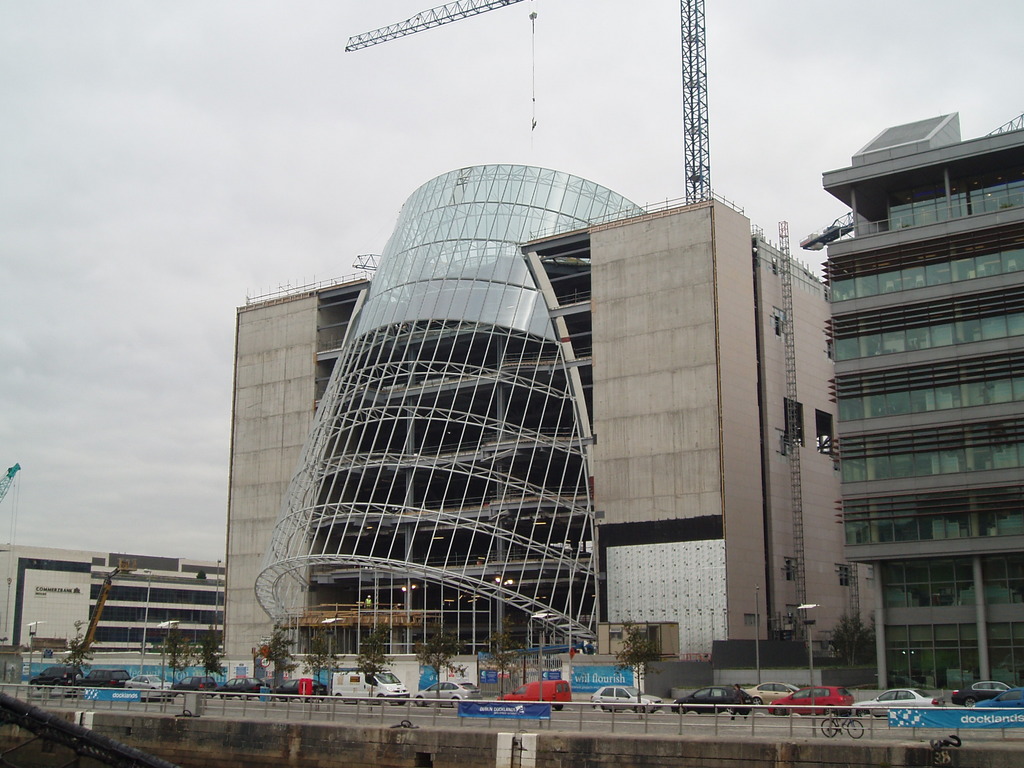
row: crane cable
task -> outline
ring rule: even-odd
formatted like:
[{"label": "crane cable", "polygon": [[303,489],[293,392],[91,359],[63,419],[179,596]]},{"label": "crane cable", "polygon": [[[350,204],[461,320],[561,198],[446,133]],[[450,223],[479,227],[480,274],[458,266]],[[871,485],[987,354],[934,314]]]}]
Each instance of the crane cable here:
[{"label": "crane cable", "polygon": [[536,26],[537,12],[532,9],[529,17],[531,21],[531,94],[532,106],[531,135],[537,126],[536,111]]}]

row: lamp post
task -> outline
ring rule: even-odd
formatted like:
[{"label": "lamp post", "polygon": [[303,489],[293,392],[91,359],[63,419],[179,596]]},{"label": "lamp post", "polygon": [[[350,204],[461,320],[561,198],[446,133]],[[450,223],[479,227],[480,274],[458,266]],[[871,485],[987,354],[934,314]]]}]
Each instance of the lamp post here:
[{"label": "lamp post", "polygon": [[34,646],[34,639],[37,633],[38,625],[45,623],[45,621],[37,621],[26,624],[29,635],[29,678],[32,679],[32,669]]},{"label": "lamp post", "polygon": [[759,585],[755,585],[755,649],[756,677],[757,685],[761,684],[760,644],[760,613],[759,609],[760,605],[759,589]]},{"label": "lamp post", "polygon": [[146,639],[148,623],[148,615],[150,603],[152,572],[150,569],[143,569],[143,573],[147,574],[147,593],[143,625],[140,659],[140,666],[139,675],[144,674],[145,657],[146,653]]},{"label": "lamp post", "polygon": [[796,610],[805,611],[803,622],[805,629],[806,638],[808,650],[808,662],[810,679],[809,684],[811,691],[811,700],[812,714],[815,702],[814,699],[814,678],[813,649],[811,639],[811,627],[815,624],[815,620],[807,618],[807,612],[820,606],[817,604],[803,604],[798,606]]},{"label": "lamp post", "polygon": [[215,601],[215,620],[218,631],[220,630],[223,622],[220,610],[220,597],[222,578],[222,560],[218,559],[217,562],[217,577]]},{"label": "lamp post", "polygon": [[[161,681],[165,681],[166,677],[165,671],[166,669],[166,643],[167,635],[165,634],[161,647],[162,652],[161,657]],[[165,629],[170,629],[175,627],[179,624],[179,620],[167,620],[158,624],[158,628]]]}]

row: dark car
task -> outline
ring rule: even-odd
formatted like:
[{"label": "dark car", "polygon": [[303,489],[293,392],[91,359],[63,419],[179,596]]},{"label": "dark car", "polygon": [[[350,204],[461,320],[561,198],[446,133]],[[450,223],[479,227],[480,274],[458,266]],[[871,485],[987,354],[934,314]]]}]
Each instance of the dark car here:
[{"label": "dark car", "polygon": [[254,678],[244,677],[237,677],[219,685],[214,689],[216,693],[220,695],[239,694],[251,695],[260,693],[264,686],[263,681]]},{"label": "dark car", "polygon": [[1011,687],[1007,684],[997,681],[977,681],[966,687],[953,691],[950,698],[953,705],[972,707],[978,702],[994,698]]},{"label": "dark car", "polygon": [[35,677],[28,682],[31,685],[70,686],[79,685],[83,676],[81,668],[73,665],[59,665],[48,667],[44,669]]},{"label": "dark car", "polygon": [[182,679],[176,682],[172,685],[172,690],[185,691],[212,691],[217,688],[217,681],[211,676],[190,676]]},{"label": "dark car", "polygon": [[328,694],[327,686],[315,680],[308,678],[295,678],[286,681],[273,689],[273,694],[281,697],[281,700],[287,700],[287,697],[293,696],[306,695],[306,687],[300,685],[304,680],[309,687],[309,693],[314,697],[326,697]]},{"label": "dark car", "polygon": [[93,669],[81,680],[81,685],[88,687],[105,687],[124,688],[126,683],[131,677],[127,671],[123,669]]},{"label": "dark car", "polygon": [[702,713],[708,713],[727,712],[733,714],[747,715],[750,711],[751,697],[742,690],[727,686],[710,686],[699,689],[688,695],[676,699],[672,711],[687,713],[691,712]]}]

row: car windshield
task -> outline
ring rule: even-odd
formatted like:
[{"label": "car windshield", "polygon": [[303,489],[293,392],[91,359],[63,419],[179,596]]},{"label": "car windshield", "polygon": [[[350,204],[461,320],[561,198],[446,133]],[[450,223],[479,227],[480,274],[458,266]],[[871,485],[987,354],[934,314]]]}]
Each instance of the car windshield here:
[{"label": "car windshield", "polygon": [[378,684],[400,684],[400,681],[394,673],[388,672],[380,672],[375,675]]},{"label": "car windshield", "polygon": [[457,683],[460,687],[466,690],[476,690],[479,688],[475,684],[466,682],[461,683]]}]

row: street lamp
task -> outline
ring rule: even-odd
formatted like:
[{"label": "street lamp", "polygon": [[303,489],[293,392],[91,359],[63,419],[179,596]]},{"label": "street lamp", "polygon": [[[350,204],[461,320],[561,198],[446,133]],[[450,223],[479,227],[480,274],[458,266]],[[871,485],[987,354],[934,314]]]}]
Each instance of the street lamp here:
[{"label": "street lamp", "polygon": [[39,624],[48,623],[45,621],[37,621],[26,624],[29,635],[29,677],[31,680],[32,674],[32,669],[34,646],[34,639],[37,633],[37,629]]},{"label": "street lamp", "polygon": [[804,616],[803,623],[805,627],[805,632],[808,650],[808,660],[810,680],[809,685],[811,689],[811,705],[813,714],[814,700],[814,678],[813,649],[811,639],[811,627],[815,624],[815,620],[807,618],[807,612],[820,606],[817,604],[803,604],[798,606],[796,610],[805,611]]},{"label": "street lamp", "polygon": [[[166,643],[167,635],[165,634],[161,647],[162,651],[161,666],[161,681],[166,681],[166,676],[165,672],[166,668]],[[158,628],[165,629],[171,629],[177,626],[180,622],[177,620],[167,620],[158,624]]]},{"label": "street lamp", "polygon": [[760,600],[759,593],[760,589],[759,585],[755,585],[755,649],[756,677],[757,685],[761,684],[760,644]]},{"label": "street lamp", "polygon": [[152,571],[149,569],[143,569],[143,573],[147,574],[147,593],[144,617],[141,648],[140,659],[140,675],[145,673],[144,669],[146,649],[146,638],[148,623],[148,612],[149,612],[152,576]]}]

